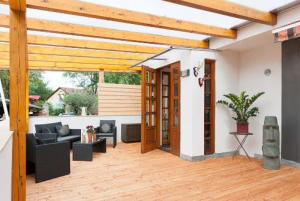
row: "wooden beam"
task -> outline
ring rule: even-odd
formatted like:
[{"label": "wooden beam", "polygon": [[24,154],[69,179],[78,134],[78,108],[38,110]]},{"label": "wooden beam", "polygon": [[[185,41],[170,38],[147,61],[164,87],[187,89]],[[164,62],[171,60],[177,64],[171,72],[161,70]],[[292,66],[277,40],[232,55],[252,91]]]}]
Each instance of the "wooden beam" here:
[{"label": "wooden beam", "polygon": [[[124,64],[116,62],[115,63],[111,62],[104,62],[100,63],[101,61],[98,63],[81,63],[57,61],[49,61],[33,60],[29,60],[29,69],[33,68],[34,67],[38,67],[42,66],[46,68],[44,69],[55,67],[60,68],[62,72],[64,69],[64,67],[68,68],[72,68],[72,67],[76,68],[80,68],[84,69],[88,68],[101,69],[108,68],[115,69],[119,69],[121,65],[122,70],[124,68],[130,68],[132,65],[125,63]],[[0,65],[5,66],[9,66],[9,60],[5,59],[0,59]]]},{"label": "wooden beam", "polygon": [[[11,10],[12,9],[16,11],[25,11],[26,9],[26,0],[9,0],[9,5]],[[8,4],[8,1],[7,2]]]},{"label": "wooden beam", "polygon": [[[45,1],[37,0],[27,0],[27,7],[30,8],[49,11],[75,15],[94,18],[114,21],[127,23],[146,26],[166,29],[187,32],[207,35],[235,39],[237,34],[235,30],[226,29],[208,25],[165,17],[133,11],[96,4],[95,4],[74,0],[49,0]],[[8,0],[2,0],[4,2]]]},{"label": "wooden beam", "polygon": [[[85,26],[81,25],[58,22],[28,18],[27,21],[27,28],[28,30],[49,32],[54,33],[67,34],[83,36],[109,39],[125,41],[137,42],[144,43],[165,45],[186,47],[191,48],[208,48],[208,42],[199,40],[183,39],[184,38],[171,37],[159,35],[139,33],[135,32],[123,31],[111,29],[96,27]],[[8,16],[0,15],[0,26],[8,27]]]},{"label": "wooden beam", "polygon": [[[72,39],[54,37],[38,36],[32,35],[28,35],[28,44],[33,45],[44,45],[58,47],[81,48],[81,49],[104,50],[122,52],[136,53],[153,54],[157,54],[164,51],[165,49],[166,48],[148,47],[150,46],[133,45],[116,43],[112,43],[95,41],[82,40]],[[0,32],[0,42],[9,42],[9,37],[8,33],[2,32]]]},{"label": "wooden beam", "polygon": [[275,25],[277,22],[277,17],[275,14],[268,12],[264,12],[248,7],[243,6],[239,4],[231,2],[224,0],[208,0],[210,1],[204,0],[163,0],[170,2],[190,7],[216,13],[233,17],[251,21],[260,23],[268,25]]},{"label": "wooden beam", "polygon": [[[109,51],[89,50],[82,49],[66,48],[49,47],[41,46],[29,46],[28,49],[28,53],[30,54],[45,55],[68,56],[80,57],[91,58],[98,58],[111,59],[126,60],[141,61],[146,59],[151,56],[148,54],[126,53],[118,53]],[[9,52],[9,46],[6,44],[0,44],[0,52]]]},{"label": "wooden beam", "polygon": [[26,201],[26,136],[28,129],[28,116],[29,97],[28,70],[27,47],[26,13],[23,11],[17,11],[10,9],[10,84],[10,127],[13,132],[13,149],[12,182],[12,201]]},{"label": "wooden beam", "polygon": [[[137,63],[136,61],[132,60],[128,60],[108,59],[102,59],[94,58],[78,57],[64,56],[50,55],[49,55],[29,54],[28,59],[30,61],[52,62],[63,63],[67,63],[74,64],[72,63],[86,64],[91,65],[89,64],[106,65],[114,65],[123,66],[123,65],[127,66],[131,66]],[[5,60],[6,58],[8,62],[9,57],[9,54],[5,52],[0,52],[0,59]]]},{"label": "wooden beam", "polygon": [[[136,67],[132,68],[126,67],[117,67],[111,68],[111,66],[103,66],[100,68],[82,68],[81,66],[79,67],[64,67],[63,71],[62,68],[53,66],[52,67],[46,66],[31,66],[30,65],[29,70],[48,71],[61,71],[80,72],[96,72],[100,71],[111,72],[134,72],[138,73],[141,71],[141,67]],[[0,64],[0,70],[10,70],[10,68],[6,65]]]}]

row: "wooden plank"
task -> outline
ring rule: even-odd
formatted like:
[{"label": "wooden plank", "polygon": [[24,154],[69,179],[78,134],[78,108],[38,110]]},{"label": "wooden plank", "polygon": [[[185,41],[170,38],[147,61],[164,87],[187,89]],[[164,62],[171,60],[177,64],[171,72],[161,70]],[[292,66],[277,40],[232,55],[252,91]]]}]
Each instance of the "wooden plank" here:
[{"label": "wooden plank", "polygon": [[27,6],[31,8],[62,13],[75,15],[94,18],[107,20],[127,23],[146,26],[166,29],[187,32],[207,35],[219,37],[229,38],[233,39],[236,38],[236,31],[228,29],[221,28],[198,23],[175,19],[162,16],[158,16],[144,13],[117,8],[96,4],[73,0],[49,0],[45,1],[37,0],[27,0]]},{"label": "wooden plank", "polygon": [[[46,66],[30,66],[29,69],[30,70],[55,71],[62,71],[81,72],[99,72],[97,71],[102,70],[105,72],[110,72],[129,73],[140,73],[140,68],[133,68],[135,69],[124,67],[117,67],[117,66],[112,68],[109,66],[105,66],[100,68],[102,69],[96,68],[90,68],[79,66],[81,67],[64,67],[63,69],[60,67],[56,67],[50,66],[52,67]],[[1,59],[0,61],[0,70],[10,70],[8,63],[7,65],[5,65],[1,64]],[[7,64],[7,61],[6,62]]]},{"label": "wooden plank", "polygon": [[120,84],[104,83],[100,83],[101,88],[105,87],[106,88],[123,88],[121,89],[126,88],[133,88],[142,90],[141,89],[141,85],[130,85]]},{"label": "wooden plank", "polygon": [[137,103],[122,103],[118,104],[110,103],[101,103],[101,106],[98,108],[140,108],[141,106],[139,102],[139,104]]},{"label": "wooden plank", "polygon": [[29,93],[28,70],[27,47],[26,13],[10,9],[10,54],[10,129],[14,132],[13,139],[13,159],[12,182],[12,201],[26,201],[26,136],[28,129],[28,117]]},{"label": "wooden plank", "polygon": [[[44,45],[58,47],[81,48],[81,49],[104,50],[112,51],[125,52],[138,53],[153,54],[157,54],[164,51],[165,49],[166,48],[161,48],[153,47],[138,45],[133,45],[116,43],[102,42],[96,41],[82,40],[63,38],[42,36],[28,35],[28,44],[33,45]],[[9,42],[9,37],[8,33],[2,32],[0,32],[0,42]]]},{"label": "wooden plank", "polygon": [[136,92],[120,91],[104,91],[100,90],[100,95],[107,96],[132,96],[141,97],[141,91],[138,92],[134,91]]},{"label": "wooden plank", "polygon": [[[88,64],[95,64],[100,65],[104,64],[111,65],[128,66],[132,66],[137,62],[133,60],[124,60],[100,58],[93,58],[79,57],[67,56],[49,55],[29,54],[29,58],[28,56],[29,61],[51,62],[68,63],[73,64],[71,63]],[[0,52],[0,58],[1,60],[8,59],[10,55],[6,52]]]},{"label": "wooden plank", "polygon": [[[53,68],[60,68],[63,72],[64,68],[71,68],[90,69],[95,69],[102,70],[100,69],[107,70],[118,70],[122,69],[133,70],[139,70],[142,68],[138,67],[131,68],[130,69],[131,65],[123,65],[122,63],[118,64],[118,62],[114,63],[106,62],[96,64],[82,63],[61,62],[57,61],[59,62],[53,61],[54,62],[46,61],[34,61],[30,60],[29,63],[29,68],[32,69],[36,67],[40,67],[45,70],[47,69],[51,70]],[[7,58],[6,60],[0,59],[0,65],[5,66],[3,67],[9,66],[9,61]]]},{"label": "wooden plank", "polygon": [[[27,26],[28,30],[49,32],[52,33],[68,34],[81,36],[94,37],[100,38],[117,40],[135,42],[154,44],[166,45],[193,48],[208,48],[208,43],[209,42],[205,41],[186,39],[176,37],[172,37],[152,34],[147,34],[135,32],[124,31],[105,28],[86,26],[74,24],[58,22],[28,18],[27,21]],[[0,26],[5,27],[9,27],[8,20],[8,16],[0,15]]]},{"label": "wooden plank", "polygon": [[229,16],[242,19],[251,21],[268,25],[276,25],[277,21],[277,16],[274,14],[269,12],[265,12],[261,11],[235,3],[224,0],[208,0],[210,1],[204,0],[164,0],[166,1],[186,6],[207,11]]},{"label": "wooden plank", "polygon": [[141,89],[139,88],[121,88],[123,89],[118,88],[114,88],[102,87],[101,90],[101,92],[107,92],[105,91],[114,92],[120,92],[120,91],[132,93],[134,92],[137,93],[141,93]]},{"label": "wooden plank", "polygon": [[[38,46],[32,45],[28,47],[28,54],[45,55],[67,56],[81,57],[90,58],[100,58],[111,59],[128,60],[132,60],[136,62],[141,61],[146,59],[151,56],[149,54],[129,53],[118,53],[110,51],[97,50],[81,49],[56,47]],[[0,44],[0,52],[9,52],[9,45],[5,44]]]},{"label": "wooden plank", "polygon": [[103,99],[99,99],[99,104],[113,103],[118,104],[141,104],[141,100],[140,99],[130,100],[117,100],[113,99],[115,100]]},{"label": "wooden plank", "polygon": [[102,111],[107,112],[115,112],[115,113],[117,116],[119,112],[124,112],[122,111],[129,112],[139,112],[141,111],[140,108],[136,107],[138,108],[126,108],[128,107],[119,108],[113,107],[109,108],[105,107],[102,107],[99,109],[100,115]]},{"label": "wooden plank", "polygon": [[[28,188],[27,199],[29,201],[47,200],[48,201],[82,201],[95,200],[100,201],[115,200],[130,201],[135,200],[152,201],[156,200],[163,201],[167,200],[188,201],[194,200],[211,201],[239,201],[243,200],[252,201],[299,201],[300,195],[300,188],[299,184],[300,176],[300,169],[284,166],[278,171],[265,170],[261,166],[261,161],[253,159],[250,163],[245,157],[240,157],[233,160],[229,157],[193,162],[186,161],[160,150],[156,150],[145,155],[139,154],[141,143],[118,143],[115,149],[108,145],[106,154],[94,154],[93,162],[89,162],[71,161],[71,175],[60,177],[48,182],[35,183],[33,176],[29,175],[27,179]],[[85,192],[84,194],[73,192]],[[99,183],[100,177],[103,182]]]},{"label": "wooden plank", "polygon": [[[26,11],[26,0],[9,0],[9,5],[11,10],[12,9],[18,11]],[[8,4],[8,1],[7,2]]]},{"label": "wooden plank", "polygon": [[[142,114],[139,112],[132,112],[124,111],[122,112],[118,112],[118,116],[139,116]],[[101,112],[101,116],[116,116],[116,113],[114,112]]]}]

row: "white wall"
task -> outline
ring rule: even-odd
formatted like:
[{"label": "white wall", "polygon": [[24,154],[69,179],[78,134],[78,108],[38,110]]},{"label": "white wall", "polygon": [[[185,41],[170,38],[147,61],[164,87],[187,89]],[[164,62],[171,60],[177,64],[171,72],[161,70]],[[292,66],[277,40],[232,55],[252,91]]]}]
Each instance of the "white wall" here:
[{"label": "white wall", "polygon": [[2,128],[0,124],[0,136],[1,134],[0,141],[0,200],[3,201],[11,201],[12,183],[12,136],[11,132],[7,131],[8,130],[4,131],[3,126]]},{"label": "white wall", "polygon": [[257,23],[251,23],[246,26],[240,28],[238,31],[237,39],[233,40],[232,39],[216,38],[215,37],[210,40],[210,48],[213,49],[225,49],[229,46],[254,36],[256,36],[266,32],[271,32],[272,30],[300,20],[300,5],[299,5],[288,9],[278,14],[277,19],[277,24],[273,26],[265,25]]},{"label": "white wall", "polygon": [[[239,90],[242,91],[244,90],[251,94],[263,91],[267,93],[260,97],[255,105],[259,107],[260,113],[257,117],[250,120],[250,131],[254,133],[254,136],[249,137],[245,146],[246,148],[252,156],[255,154],[262,154],[262,128],[265,116],[277,116],[280,129],[281,127],[281,105],[282,83],[281,74],[282,76],[281,67],[281,43],[271,43],[266,45],[262,46],[240,53],[239,85]],[[272,72],[270,76],[264,76],[264,69],[271,69]]]},{"label": "white wall", "polygon": [[[216,99],[220,99],[223,94],[231,92],[234,93],[238,91],[238,63],[239,59],[238,54],[230,51],[218,52],[201,51],[181,50],[173,50],[162,56],[167,61],[153,62],[148,62],[144,64],[154,68],[161,67],[165,65],[170,64],[177,61],[181,61],[181,70],[190,69],[190,77],[181,78],[181,154],[189,156],[199,156],[204,155],[204,95],[204,88],[198,85],[198,78],[194,77],[192,68],[204,62],[204,59],[212,59],[216,60]],[[216,110],[216,152],[226,152],[232,150],[233,138],[227,134],[233,129],[234,124],[229,116],[227,110],[217,107]],[[200,76],[203,76],[204,72],[204,67],[201,70]]]},{"label": "white wall", "polygon": [[99,116],[73,116],[71,117],[30,117],[29,128],[29,133],[35,133],[35,124],[42,124],[58,122],[62,122],[63,126],[65,124],[69,125],[70,128],[75,129],[84,129],[88,125],[92,125],[95,127],[99,126],[100,120],[116,120],[117,132],[117,140],[121,142],[121,124],[132,123],[141,123],[141,116],[107,116],[103,117]]}]

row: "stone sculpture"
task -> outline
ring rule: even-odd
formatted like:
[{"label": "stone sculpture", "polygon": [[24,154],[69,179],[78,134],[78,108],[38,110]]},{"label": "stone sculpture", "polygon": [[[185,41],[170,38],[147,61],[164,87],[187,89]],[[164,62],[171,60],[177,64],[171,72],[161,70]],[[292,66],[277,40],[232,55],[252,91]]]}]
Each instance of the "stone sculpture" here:
[{"label": "stone sculpture", "polygon": [[279,128],[277,120],[277,118],[273,116],[266,116],[264,121],[263,132],[263,145],[262,149],[263,153],[263,166],[265,169],[276,170],[280,169],[280,145]]}]

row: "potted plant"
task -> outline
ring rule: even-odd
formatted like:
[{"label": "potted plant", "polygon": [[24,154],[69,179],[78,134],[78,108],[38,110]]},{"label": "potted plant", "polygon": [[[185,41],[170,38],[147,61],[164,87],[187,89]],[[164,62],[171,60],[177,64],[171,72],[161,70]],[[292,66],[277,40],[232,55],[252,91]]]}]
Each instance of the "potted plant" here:
[{"label": "potted plant", "polygon": [[219,100],[217,103],[225,105],[235,113],[235,117],[231,117],[235,120],[236,120],[237,126],[237,132],[242,133],[247,133],[249,132],[248,125],[248,119],[251,117],[255,117],[258,115],[259,111],[258,107],[251,107],[254,102],[261,96],[266,92],[260,92],[250,97],[245,91],[242,91],[240,95],[239,96],[231,93],[224,95],[228,100]]},{"label": "potted plant", "polygon": [[86,130],[88,137],[88,141],[89,143],[95,141],[96,139],[96,133],[94,127],[91,125],[89,125],[85,128],[88,130]]}]

